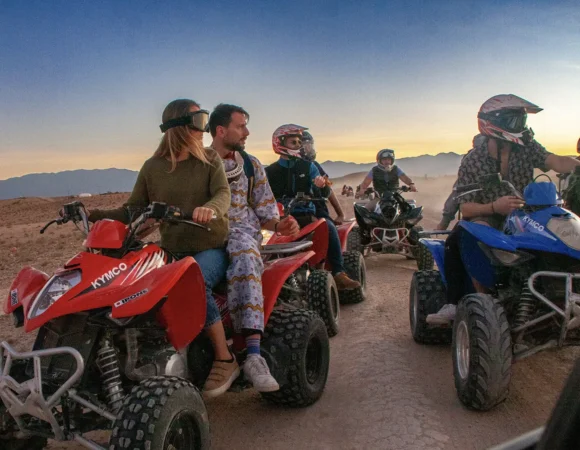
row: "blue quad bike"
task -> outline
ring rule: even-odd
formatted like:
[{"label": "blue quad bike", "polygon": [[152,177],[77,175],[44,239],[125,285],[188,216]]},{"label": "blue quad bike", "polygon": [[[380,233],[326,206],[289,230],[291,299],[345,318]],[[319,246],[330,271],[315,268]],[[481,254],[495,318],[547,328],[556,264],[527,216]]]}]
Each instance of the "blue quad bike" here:
[{"label": "blue quad bike", "polygon": [[[484,225],[461,220],[458,224],[460,253],[467,274],[464,295],[458,304],[453,327],[435,327],[426,322],[427,316],[438,311],[446,302],[446,292],[444,239],[421,238],[421,242],[429,249],[441,271],[421,270],[414,273],[410,290],[410,324],[414,340],[421,344],[452,343],[454,380],[459,399],[468,408],[482,411],[490,409],[507,398],[510,381],[512,363],[546,349],[580,344],[580,218],[573,213],[563,208],[561,199],[553,182],[533,182],[525,188],[523,196],[498,174],[482,176],[479,183],[456,188],[458,196],[503,185],[525,200],[525,206],[512,212],[507,218],[503,232]],[[475,292],[471,278],[486,288],[486,293]]]}]

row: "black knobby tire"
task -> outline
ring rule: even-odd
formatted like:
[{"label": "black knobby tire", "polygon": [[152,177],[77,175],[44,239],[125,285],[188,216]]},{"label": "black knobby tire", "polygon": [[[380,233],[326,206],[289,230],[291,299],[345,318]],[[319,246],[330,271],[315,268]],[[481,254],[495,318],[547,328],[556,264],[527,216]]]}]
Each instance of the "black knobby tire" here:
[{"label": "black knobby tire", "polygon": [[23,439],[9,439],[5,440],[0,437],[0,449],[5,450],[41,450],[45,448],[48,444],[46,438],[35,436]]},{"label": "black knobby tire", "polygon": [[434,258],[432,254],[428,248],[424,244],[420,243],[413,249],[417,263],[418,271],[430,271],[434,269]]},{"label": "black knobby tire", "polygon": [[432,327],[426,323],[426,319],[429,314],[437,313],[446,302],[446,295],[445,288],[441,279],[441,274],[437,271],[418,271],[413,274],[410,290],[409,310],[410,324],[413,339],[417,342],[423,344],[449,344],[452,340],[452,328]]},{"label": "black knobby tire", "polygon": [[364,249],[362,242],[362,237],[360,228],[358,226],[354,226],[350,232],[347,237],[347,246],[346,244],[347,251],[355,252],[359,252],[363,255]]},{"label": "black knobby tire", "polygon": [[469,408],[483,411],[488,410],[505,400],[508,394],[511,375],[512,355],[512,347],[510,330],[505,311],[498,300],[489,295],[483,294],[471,294],[464,297],[458,306],[453,329],[453,369],[456,389],[461,402]]},{"label": "black knobby tire", "polygon": [[274,310],[270,316],[263,335],[261,347],[273,374],[277,374],[276,378],[280,386],[279,392],[262,393],[263,398],[275,404],[291,407],[305,407],[314,403],[321,397],[327,382],[330,358],[330,349],[328,336],[324,323],[316,313],[306,310],[294,309],[296,310]]},{"label": "black knobby tire", "polygon": [[353,280],[358,281],[361,285],[361,287],[356,289],[339,291],[340,303],[345,304],[354,304],[362,302],[366,299],[366,266],[363,255],[358,252],[347,251],[343,253],[343,262],[347,275]]},{"label": "black knobby tire", "polygon": [[130,395],[126,398],[114,424],[110,442],[109,450],[119,450],[123,449],[140,450],[158,449],[163,450],[171,448],[205,450],[210,448],[210,439],[209,422],[206,408],[200,393],[189,381],[176,377],[159,376],[147,379],[134,387]]},{"label": "black knobby tire", "polygon": [[424,244],[420,243],[420,233],[424,231],[423,226],[415,226],[410,230],[408,242],[412,245],[411,249],[412,257],[408,259],[415,259],[417,263],[418,270],[422,271],[433,270],[434,268],[434,260],[433,256],[428,248]]},{"label": "black knobby tire", "polygon": [[322,319],[326,325],[328,336],[332,337],[336,335],[339,329],[340,307],[339,296],[336,284],[330,272],[322,270],[313,270],[308,277],[307,288],[308,304],[310,309],[316,312]]}]

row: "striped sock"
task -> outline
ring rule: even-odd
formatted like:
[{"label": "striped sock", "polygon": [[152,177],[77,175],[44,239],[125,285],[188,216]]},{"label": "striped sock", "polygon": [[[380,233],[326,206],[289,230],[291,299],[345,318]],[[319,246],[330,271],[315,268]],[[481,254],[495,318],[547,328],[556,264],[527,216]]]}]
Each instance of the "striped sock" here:
[{"label": "striped sock", "polygon": [[250,337],[246,337],[245,342],[246,340],[246,345],[248,357],[250,355],[256,354],[254,355],[260,355],[260,338]]}]

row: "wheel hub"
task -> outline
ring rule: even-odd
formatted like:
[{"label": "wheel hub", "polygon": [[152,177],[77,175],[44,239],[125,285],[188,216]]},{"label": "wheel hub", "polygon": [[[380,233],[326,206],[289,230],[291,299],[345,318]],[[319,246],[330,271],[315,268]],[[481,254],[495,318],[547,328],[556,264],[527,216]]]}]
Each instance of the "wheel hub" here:
[{"label": "wheel hub", "polygon": [[463,319],[457,326],[456,337],[456,347],[455,349],[456,353],[457,369],[462,380],[467,379],[469,371],[470,359],[470,345],[469,332],[467,324]]}]

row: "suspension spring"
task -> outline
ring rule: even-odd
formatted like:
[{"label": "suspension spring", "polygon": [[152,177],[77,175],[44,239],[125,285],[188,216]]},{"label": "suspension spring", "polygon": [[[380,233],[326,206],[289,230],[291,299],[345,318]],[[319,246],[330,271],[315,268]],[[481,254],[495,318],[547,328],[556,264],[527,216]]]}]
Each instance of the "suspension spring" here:
[{"label": "suspension spring", "polygon": [[101,348],[98,350],[97,355],[96,363],[101,373],[103,385],[108,401],[109,406],[115,413],[121,407],[123,399],[125,395],[122,385],[120,373],[120,364],[115,350],[108,339],[104,339],[101,344]]},{"label": "suspension spring", "polygon": [[531,292],[526,282],[522,289],[519,302],[517,306],[517,310],[515,314],[513,327],[516,328],[524,324],[530,320],[535,311],[536,307],[536,300]]}]

